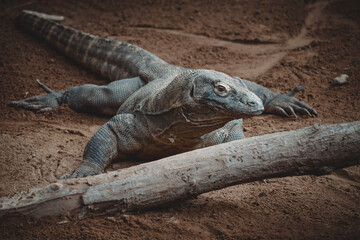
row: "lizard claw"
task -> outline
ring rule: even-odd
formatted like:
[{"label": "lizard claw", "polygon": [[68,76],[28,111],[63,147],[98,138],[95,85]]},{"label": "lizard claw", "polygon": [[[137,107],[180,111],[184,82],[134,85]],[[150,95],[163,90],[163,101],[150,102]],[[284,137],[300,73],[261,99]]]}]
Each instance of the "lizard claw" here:
[{"label": "lizard claw", "polygon": [[36,79],[37,84],[38,82],[39,87],[43,89],[43,91],[44,89],[46,93],[50,94],[51,93],[55,93],[55,92],[45,85],[41,83],[39,79]]},{"label": "lizard claw", "polygon": [[71,174],[66,174],[62,175],[59,179],[59,180],[63,180],[70,179]]},{"label": "lizard claw", "polygon": [[303,94],[307,91],[301,86],[296,86],[292,91],[286,94],[286,95],[291,96],[293,96],[297,93],[301,91]]}]

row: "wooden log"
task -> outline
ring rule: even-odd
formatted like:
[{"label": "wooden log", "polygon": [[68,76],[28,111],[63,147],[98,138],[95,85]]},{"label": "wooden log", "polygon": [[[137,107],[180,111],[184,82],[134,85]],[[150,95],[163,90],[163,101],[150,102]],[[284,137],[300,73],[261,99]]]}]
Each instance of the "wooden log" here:
[{"label": "wooden log", "polygon": [[309,174],[328,174],[337,169],[354,165],[360,164],[360,121],[355,122],[329,125],[316,125],[296,130],[276,133],[253,137],[197,150],[169,157],[163,159],[116,171],[80,179],[70,179],[53,183],[43,188],[34,189],[8,197],[0,198],[0,215],[15,213],[36,216],[68,214],[76,209],[95,208],[102,206],[112,207],[119,211],[127,211],[161,204],[238,184],[269,178]]}]

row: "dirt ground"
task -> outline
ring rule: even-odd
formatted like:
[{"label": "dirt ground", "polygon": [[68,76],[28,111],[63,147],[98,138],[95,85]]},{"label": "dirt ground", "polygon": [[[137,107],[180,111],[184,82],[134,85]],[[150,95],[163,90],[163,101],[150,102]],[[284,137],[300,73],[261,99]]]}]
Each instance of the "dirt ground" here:
[{"label": "dirt ground", "polygon": [[[308,92],[297,97],[317,109],[319,116],[314,118],[304,116],[297,119],[268,115],[250,118],[244,121],[245,133],[247,137],[281,131],[295,129],[315,124],[338,123],[360,120],[360,4],[359,0],[347,1],[276,0],[170,1],[153,0],[95,1],[45,1],[36,0],[32,1],[0,1],[0,114],[0,197],[56,181],[61,175],[71,172],[81,161],[82,152],[88,140],[107,118],[85,114],[76,114],[65,106],[54,112],[39,114],[8,107],[8,102],[44,93],[35,82],[37,78],[55,90],[63,90],[73,86],[87,83],[106,84],[103,80],[62,55],[40,40],[15,27],[14,19],[22,8],[66,16],[65,24],[93,34],[129,42],[141,46],[172,64],[188,67],[213,69],[254,81],[277,92],[286,92],[301,84]],[[323,177],[309,176],[289,177],[245,184],[201,195],[196,198],[145,211],[124,214],[100,215],[89,214],[82,218],[65,216],[36,219],[27,217],[0,217],[0,239],[145,239],[360,239],[360,166],[354,166]],[[348,84],[337,86],[333,85],[333,79],[341,74],[349,74]],[[128,166],[134,163],[117,163],[110,166],[108,170]]]}]

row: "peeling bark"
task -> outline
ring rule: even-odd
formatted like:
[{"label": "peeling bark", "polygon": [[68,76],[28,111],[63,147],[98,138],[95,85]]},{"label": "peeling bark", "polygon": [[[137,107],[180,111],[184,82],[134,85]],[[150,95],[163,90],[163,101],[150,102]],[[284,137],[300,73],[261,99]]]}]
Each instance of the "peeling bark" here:
[{"label": "peeling bark", "polygon": [[26,192],[19,193],[11,197],[0,198],[0,215],[18,213],[39,217],[46,215],[55,215],[68,214],[85,206],[91,209],[101,208],[105,206],[121,211],[126,211],[153,206],[238,184],[269,178],[310,174],[321,175],[330,173],[337,169],[355,165],[360,163],[360,121],[348,123],[327,125],[316,125],[296,130],[257,136],[180,154],[159,160],[112,172],[80,179],[69,179],[50,184],[44,188],[32,189]]}]

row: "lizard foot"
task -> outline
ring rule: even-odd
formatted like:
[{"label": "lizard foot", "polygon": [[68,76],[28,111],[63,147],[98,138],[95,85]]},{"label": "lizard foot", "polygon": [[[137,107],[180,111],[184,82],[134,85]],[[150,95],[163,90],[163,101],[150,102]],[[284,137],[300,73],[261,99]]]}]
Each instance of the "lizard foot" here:
[{"label": "lizard foot", "polygon": [[43,84],[37,79],[36,80],[41,88],[45,90],[48,94],[44,95],[41,95],[33,97],[18,101],[13,101],[9,103],[9,106],[14,107],[21,108],[32,111],[38,113],[40,113],[50,111],[56,109],[62,104],[64,92],[55,92]]},{"label": "lizard foot", "polygon": [[312,108],[303,102],[293,97],[297,92],[305,92],[304,88],[300,86],[296,86],[290,93],[276,95],[265,107],[265,112],[270,113],[276,113],[280,115],[284,115],[289,118],[292,114],[296,119],[297,117],[296,113],[305,114],[309,115],[310,116],[317,116],[317,114],[316,110]]},{"label": "lizard foot", "polygon": [[100,174],[102,171],[102,170],[98,165],[88,162],[84,162],[84,163],[79,166],[79,167],[75,169],[73,173],[69,174],[65,174],[59,178],[61,180],[76,178],[81,178],[94,175]]}]

